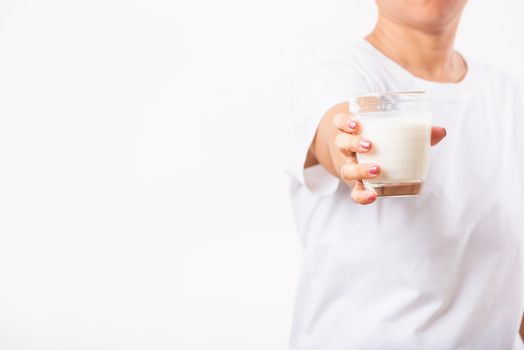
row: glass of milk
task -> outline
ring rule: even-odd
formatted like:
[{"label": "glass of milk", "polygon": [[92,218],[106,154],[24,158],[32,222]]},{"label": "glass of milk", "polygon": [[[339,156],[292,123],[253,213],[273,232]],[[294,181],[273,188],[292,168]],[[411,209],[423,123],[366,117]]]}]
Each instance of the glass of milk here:
[{"label": "glass of milk", "polygon": [[427,175],[429,160],[429,153],[431,137],[431,114],[429,93],[424,91],[417,91],[413,92],[384,92],[355,96],[351,97],[349,103],[351,113],[358,119],[361,125],[360,134],[374,144],[370,152],[364,153],[357,153],[357,159],[360,164],[375,163],[381,167],[381,173],[378,177],[363,181],[366,188],[374,190],[379,197],[389,197],[412,196],[420,194]]}]

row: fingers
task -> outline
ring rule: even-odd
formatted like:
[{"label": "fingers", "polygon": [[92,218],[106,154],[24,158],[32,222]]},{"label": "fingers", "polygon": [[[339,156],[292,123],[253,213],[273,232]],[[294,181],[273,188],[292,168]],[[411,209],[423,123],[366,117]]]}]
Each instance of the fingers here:
[{"label": "fingers", "polygon": [[445,137],[447,133],[445,128],[440,127],[436,126],[432,126],[431,133],[431,146],[433,146],[437,144]]},{"label": "fingers", "polygon": [[349,133],[356,133],[358,130],[359,125],[358,121],[349,114],[345,113],[339,113],[333,117],[333,122],[336,127],[342,131]]},{"label": "fingers", "polygon": [[359,181],[356,181],[352,191],[351,196],[352,200],[359,204],[364,205],[370,204],[374,202],[377,198],[377,194],[373,191],[369,190],[366,190],[361,180],[357,180]]},{"label": "fingers", "polygon": [[341,167],[340,174],[341,178],[347,182],[350,182],[355,180],[376,178],[380,174],[381,170],[379,166],[374,164],[369,165],[365,165],[351,162],[348,162]]},{"label": "fingers", "polygon": [[335,146],[341,151],[346,154],[349,154],[353,152],[358,153],[362,153],[369,152],[372,148],[372,143],[368,140],[360,136],[346,133],[343,132],[336,136],[335,141]]},{"label": "fingers", "polygon": [[365,205],[374,202],[378,195],[372,190],[366,190],[361,179],[363,178],[370,179],[378,176],[381,170],[378,165],[369,165],[358,164],[355,162],[349,161],[343,165],[340,171],[340,177],[349,185],[353,187],[351,194],[352,200],[359,204]]}]

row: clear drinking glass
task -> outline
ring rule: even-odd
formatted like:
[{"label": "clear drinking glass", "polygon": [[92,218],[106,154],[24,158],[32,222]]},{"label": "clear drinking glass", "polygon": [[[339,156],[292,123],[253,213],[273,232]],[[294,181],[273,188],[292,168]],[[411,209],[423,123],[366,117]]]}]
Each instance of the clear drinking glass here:
[{"label": "clear drinking glass", "polygon": [[381,174],[376,178],[363,181],[366,188],[374,190],[379,197],[389,197],[412,196],[420,194],[428,171],[431,134],[431,110],[429,93],[424,91],[416,91],[414,92],[384,92],[355,96],[351,97],[349,101],[350,111],[359,121],[361,125],[360,135],[374,143],[372,149],[369,153],[357,153],[357,159],[360,164],[377,163],[381,168]]}]

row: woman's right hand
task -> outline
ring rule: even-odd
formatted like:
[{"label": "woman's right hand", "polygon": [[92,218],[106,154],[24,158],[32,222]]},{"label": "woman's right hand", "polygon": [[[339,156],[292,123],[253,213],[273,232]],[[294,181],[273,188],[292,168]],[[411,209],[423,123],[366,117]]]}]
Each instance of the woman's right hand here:
[{"label": "woman's right hand", "polygon": [[372,203],[376,200],[377,194],[372,190],[365,189],[362,179],[372,179],[380,175],[381,169],[379,164],[358,164],[356,153],[368,153],[373,147],[372,141],[365,138],[358,134],[359,128],[359,124],[358,120],[347,113],[338,113],[332,118],[333,125],[337,130],[332,141],[331,156],[334,167],[337,170],[339,178],[352,187],[351,197],[355,202],[363,205]]},{"label": "woman's right hand", "polygon": [[[318,162],[329,172],[342,180],[352,188],[351,197],[356,203],[364,205],[372,203],[376,200],[377,194],[372,190],[364,188],[363,179],[372,179],[378,176],[381,171],[380,164],[358,164],[356,153],[365,153],[371,151],[373,147],[373,140],[369,140],[359,135],[360,125],[357,119],[349,114],[349,105],[345,103],[335,106],[329,110],[322,119],[316,133],[315,139],[311,147],[311,152]],[[446,131],[443,127],[432,126],[431,145],[437,145],[446,135]]]}]

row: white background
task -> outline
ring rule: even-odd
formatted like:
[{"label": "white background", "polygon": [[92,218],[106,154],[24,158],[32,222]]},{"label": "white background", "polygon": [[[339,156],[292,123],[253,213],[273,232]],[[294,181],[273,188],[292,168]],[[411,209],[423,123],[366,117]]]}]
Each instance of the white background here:
[{"label": "white background", "polygon": [[[84,349],[270,350],[286,348],[301,251],[288,207],[286,178],[281,171],[289,93],[289,77],[297,61],[314,48],[362,36],[372,29],[375,13],[372,0],[277,1],[213,0],[170,0],[9,1],[0,1],[0,350],[39,349],[67,350]],[[524,4],[523,0],[470,1],[456,46],[466,55],[500,66],[524,79]]]}]

